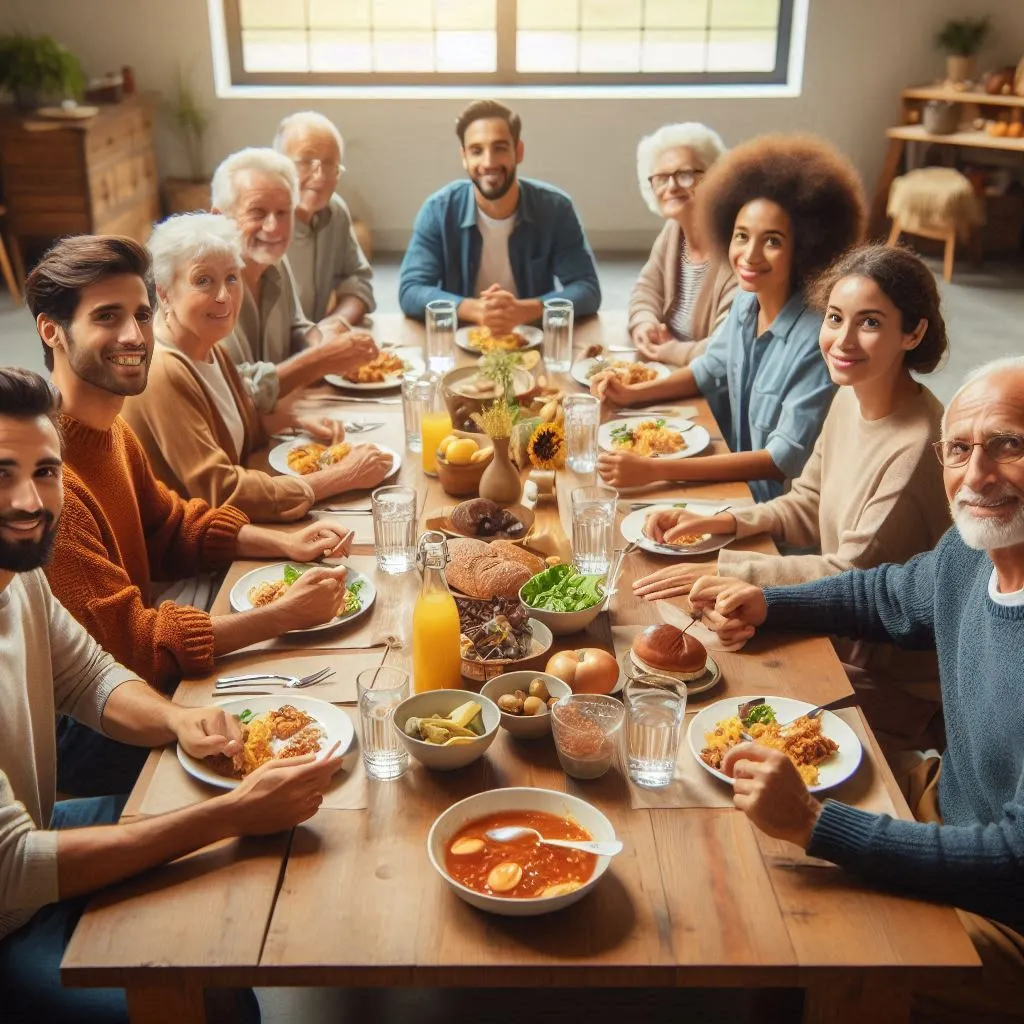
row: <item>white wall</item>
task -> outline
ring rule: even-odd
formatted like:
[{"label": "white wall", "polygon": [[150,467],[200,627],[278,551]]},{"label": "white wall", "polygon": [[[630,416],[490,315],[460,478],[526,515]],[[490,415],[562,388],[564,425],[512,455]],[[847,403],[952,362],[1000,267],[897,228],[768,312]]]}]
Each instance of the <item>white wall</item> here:
[{"label": "white wall", "polygon": [[[523,116],[526,157],[523,173],[550,181],[573,194],[593,244],[599,249],[641,249],[650,244],[658,225],[637,194],[634,148],[639,137],[667,121],[702,120],[716,128],[730,144],[765,130],[806,130],[824,135],[849,154],[860,169],[871,193],[884,150],[884,129],[896,120],[899,89],[941,77],[944,62],[933,46],[934,31],[946,18],[992,13],[995,31],[980,64],[1015,63],[1024,51],[1024,4],[993,0],[810,0],[803,96],[795,98],[749,99],[538,99],[510,101]],[[424,195],[462,173],[452,123],[465,101],[451,99],[294,101],[215,98],[206,0],[6,0],[2,27],[53,35],[78,55],[90,75],[132,64],[140,88],[171,93],[179,65],[185,68],[201,99],[213,112],[208,158],[211,168],[226,154],[245,145],[269,143],[278,119],[298,106],[314,106],[336,121],[348,141],[341,191],[357,213],[370,221],[378,249],[401,249]],[[172,135],[163,127],[157,140],[162,173],[183,173],[187,168]]]}]

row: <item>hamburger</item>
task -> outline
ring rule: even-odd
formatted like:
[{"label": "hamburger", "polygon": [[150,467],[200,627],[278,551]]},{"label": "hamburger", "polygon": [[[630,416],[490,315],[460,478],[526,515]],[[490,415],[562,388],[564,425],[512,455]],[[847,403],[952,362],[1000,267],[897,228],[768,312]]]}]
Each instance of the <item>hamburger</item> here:
[{"label": "hamburger", "polygon": [[691,682],[701,677],[706,671],[707,653],[703,644],[677,627],[667,624],[648,626],[634,638],[630,652],[633,663],[641,671],[670,677],[683,682]]}]

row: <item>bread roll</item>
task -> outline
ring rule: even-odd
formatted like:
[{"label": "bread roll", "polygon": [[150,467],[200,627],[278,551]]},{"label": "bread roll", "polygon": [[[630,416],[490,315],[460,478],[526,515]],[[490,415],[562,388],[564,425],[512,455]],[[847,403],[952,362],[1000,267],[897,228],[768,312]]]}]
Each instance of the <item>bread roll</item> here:
[{"label": "bread roll", "polygon": [[705,672],[707,657],[706,649],[697,639],[668,624],[649,626],[636,636],[631,646],[631,657],[638,667],[651,673],[667,675],[685,681],[697,679]]},{"label": "bread roll", "polygon": [[520,588],[533,574],[526,566],[492,551],[493,545],[467,537],[449,541],[448,545],[450,560],[445,572],[449,586],[471,597],[484,598],[517,596]]},{"label": "bread roll", "polygon": [[526,568],[530,570],[531,576],[544,571],[548,566],[542,558],[507,540],[494,540],[489,545],[490,549],[504,558],[518,562]]}]

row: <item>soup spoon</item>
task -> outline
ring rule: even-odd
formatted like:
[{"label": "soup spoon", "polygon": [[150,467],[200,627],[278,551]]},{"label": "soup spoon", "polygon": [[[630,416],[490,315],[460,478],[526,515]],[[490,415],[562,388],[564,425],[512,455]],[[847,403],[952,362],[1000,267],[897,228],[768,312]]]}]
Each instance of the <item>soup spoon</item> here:
[{"label": "soup spoon", "polygon": [[532,834],[539,843],[548,845],[578,850],[600,856],[615,856],[623,850],[623,843],[618,840],[604,842],[600,841],[569,840],[551,839],[543,837],[537,830],[528,827],[516,826],[507,826],[488,830],[484,835],[497,842],[508,843]]}]

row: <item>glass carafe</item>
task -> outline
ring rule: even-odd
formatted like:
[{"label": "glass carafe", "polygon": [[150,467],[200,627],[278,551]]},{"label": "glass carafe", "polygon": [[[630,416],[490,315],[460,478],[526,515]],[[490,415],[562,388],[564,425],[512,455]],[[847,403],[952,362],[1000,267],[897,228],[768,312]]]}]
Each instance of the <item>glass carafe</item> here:
[{"label": "glass carafe", "polygon": [[461,688],[460,627],[458,609],[445,579],[444,570],[449,558],[444,534],[429,530],[420,538],[418,558],[422,571],[422,585],[413,613],[413,687],[416,692],[438,689]]}]

